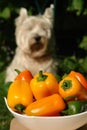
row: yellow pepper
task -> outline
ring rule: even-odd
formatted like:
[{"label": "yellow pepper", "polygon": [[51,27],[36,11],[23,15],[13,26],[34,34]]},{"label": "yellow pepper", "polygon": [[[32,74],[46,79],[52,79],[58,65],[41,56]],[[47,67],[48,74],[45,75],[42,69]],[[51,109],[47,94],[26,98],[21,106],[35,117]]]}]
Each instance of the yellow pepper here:
[{"label": "yellow pepper", "polygon": [[37,99],[38,100],[44,97],[51,95],[55,93],[58,93],[58,83],[54,75],[51,73],[46,72],[44,73],[41,71],[40,70],[39,74],[35,75],[33,79],[32,79],[30,83],[31,89],[36,100]]},{"label": "yellow pepper", "polygon": [[33,102],[33,96],[30,86],[29,82],[28,82],[24,80],[15,80],[10,86],[8,90],[7,99],[8,104],[10,108],[16,111],[20,112],[24,111],[22,110],[25,109],[29,104]]},{"label": "yellow pepper", "polygon": [[71,96],[77,96],[77,97],[81,95],[81,91],[83,91],[83,87],[82,86],[78,80],[77,78],[69,76],[67,76],[59,82],[59,87],[58,91],[59,89],[59,94],[64,98]]},{"label": "yellow pepper", "polygon": [[47,97],[45,97],[32,103],[29,105],[28,106],[25,110],[25,114],[31,116],[58,116],[59,115],[61,111],[65,109],[66,105],[64,101],[60,95],[58,94],[55,94],[51,95]]}]

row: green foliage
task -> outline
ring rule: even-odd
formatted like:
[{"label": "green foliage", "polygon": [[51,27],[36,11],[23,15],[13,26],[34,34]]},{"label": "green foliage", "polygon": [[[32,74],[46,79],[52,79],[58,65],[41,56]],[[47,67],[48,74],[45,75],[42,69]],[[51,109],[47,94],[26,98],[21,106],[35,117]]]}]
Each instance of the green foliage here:
[{"label": "green foliage", "polygon": [[5,75],[5,71],[2,71],[0,74],[0,130],[9,130],[10,122],[13,117],[9,111],[8,110],[5,104],[4,99],[5,92],[3,88],[4,84]]},{"label": "green foliage", "polygon": [[8,7],[4,8],[5,9],[1,12],[0,13],[0,17],[2,17],[2,18],[6,19],[10,18],[11,14],[11,12],[9,8]]},{"label": "green foliage", "polygon": [[85,0],[68,0],[68,5],[67,9],[68,11],[72,11],[76,12],[76,15],[82,15],[80,14],[86,15],[87,13],[87,1]]},{"label": "green foliage", "polygon": [[79,65],[80,63],[79,71],[82,72],[87,78],[87,55],[85,58],[79,59]]},{"label": "green foliage", "polygon": [[79,45],[79,47],[85,50],[86,52],[87,50],[87,36],[86,35],[84,36],[83,37],[82,41]]},{"label": "green foliage", "polygon": [[83,7],[84,1],[82,0],[69,0],[69,5],[67,9],[69,11],[76,11],[76,14],[79,15],[80,15],[83,9]]}]

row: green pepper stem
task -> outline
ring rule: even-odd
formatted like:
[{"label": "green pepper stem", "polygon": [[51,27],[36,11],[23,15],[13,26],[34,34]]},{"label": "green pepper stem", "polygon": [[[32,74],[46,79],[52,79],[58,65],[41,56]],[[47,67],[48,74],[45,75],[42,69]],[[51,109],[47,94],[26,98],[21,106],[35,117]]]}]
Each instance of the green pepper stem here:
[{"label": "green pepper stem", "polygon": [[17,69],[14,70],[18,73],[16,74],[20,74],[22,72]]},{"label": "green pepper stem", "polygon": [[25,106],[21,104],[17,104],[15,107],[15,109],[19,112],[23,112],[25,108]]},{"label": "green pepper stem", "polygon": [[41,71],[39,71],[39,76],[37,77],[37,81],[45,81],[48,76],[43,74],[43,72]]},{"label": "green pepper stem", "polygon": [[71,88],[72,86],[72,81],[70,80],[64,80],[62,86],[63,90],[65,91]]}]

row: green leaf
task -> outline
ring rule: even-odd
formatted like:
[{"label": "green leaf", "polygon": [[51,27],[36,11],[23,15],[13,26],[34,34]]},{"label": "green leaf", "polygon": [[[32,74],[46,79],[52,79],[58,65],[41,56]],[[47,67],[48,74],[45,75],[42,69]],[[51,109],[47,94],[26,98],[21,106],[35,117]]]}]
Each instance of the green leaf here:
[{"label": "green leaf", "polygon": [[5,7],[1,13],[0,11],[0,17],[2,17],[6,19],[8,19],[10,17],[11,13],[10,9],[7,7],[6,8]]},{"label": "green leaf", "polygon": [[79,46],[81,48],[85,50],[87,50],[87,36],[84,36],[82,41]]},{"label": "green leaf", "polygon": [[67,8],[68,11],[76,11],[76,14],[79,15],[80,15],[83,9],[84,1],[82,0],[69,0],[69,6]]},{"label": "green leaf", "polygon": [[31,6],[28,11],[28,14],[31,16],[33,13],[33,8]]},{"label": "green leaf", "polygon": [[87,15],[87,8],[85,8],[83,14],[83,15]]},{"label": "green leaf", "polygon": [[72,6],[73,4],[74,9],[79,10],[81,10],[83,6],[83,0],[73,0]]}]

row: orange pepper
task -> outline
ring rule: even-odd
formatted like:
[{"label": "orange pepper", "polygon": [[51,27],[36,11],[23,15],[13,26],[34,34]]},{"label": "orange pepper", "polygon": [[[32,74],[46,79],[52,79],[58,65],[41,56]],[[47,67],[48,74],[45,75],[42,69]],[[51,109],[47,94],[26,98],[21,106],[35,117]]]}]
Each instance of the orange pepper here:
[{"label": "orange pepper", "polygon": [[[71,96],[76,96],[80,98],[82,97],[83,98],[84,97],[85,99],[85,96],[83,96],[83,91],[84,91],[82,86],[78,80],[77,78],[69,76],[67,76],[59,82],[59,94],[64,98]],[[86,96],[87,98],[87,95]]]},{"label": "orange pepper", "polygon": [[20,110],[26,107],[31,103],[33,102],[33,95],[31,90],[30,85],[27,81],[23,80],[15,80],[10,86],[8,90],[7,99],[7,100],[9,107],[13,109],[14,110],[18,109],[16,110],[18,111],[22,111]]},{"label": "orange pepper", "polygon": [[18,72],[17,78],[16,76],[15,80],[25,80],[29,82],[30,84],[30,82],[33,77],[30,71],[28,70],[24,70],[21,72],[20,73],[17,69],[16,71]]},{"label": "orange pepper", "polygon": [[65,109],[66,105],[64,101],[61,96],[57,94],[53,94],[53,95],[46,97],[43,98],[34,102],[29,105],[28,106],[25,110],[25,114],[31,116],[55,116],[59,115],[60,112]]},{"label": "orange pepper", "polygon": [[79,73],[81,72],[71,71],[69,74],[69,76],[76,77],[85,89],[87,89],[87,81],[83,74]]},{"label": "orange pepper", "polygon": [[31,89],[35,98],[36,100],[37,98],[37,100],[47,96],[51,95],[55,93],[58,93],[58,83],[55,77],[52,73],[47,73],[49,72],[45,73],[47,72],[43,73],[41,70],[39,73],[40,74],[35,75],[33,79],[32,79],[30,83]]}]

